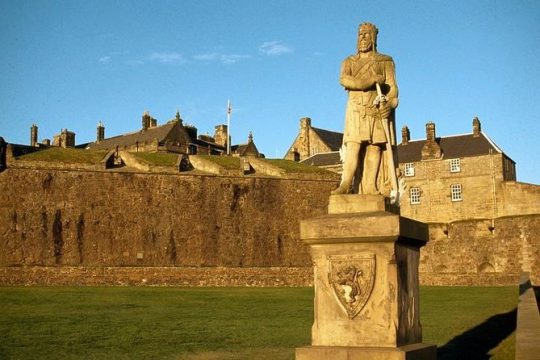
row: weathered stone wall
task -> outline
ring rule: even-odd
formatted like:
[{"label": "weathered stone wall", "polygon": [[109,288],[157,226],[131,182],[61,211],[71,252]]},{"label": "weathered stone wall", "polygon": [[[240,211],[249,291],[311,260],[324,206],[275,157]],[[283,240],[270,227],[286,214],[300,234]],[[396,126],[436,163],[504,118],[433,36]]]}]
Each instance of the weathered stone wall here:
[{"label": "weathered stone wall", "polygon": [[531,271],[531,281],[536,284],[540,283],[540,238],[537,234],[540,230],[540,214],[532,215],[498,218],[494,220],[470,220],[455,222],[447,224],[435,223],[429,225],[430,238],[429,243],[421,250],[420,273],[421,284],[432,285],[473,285],[477,284],[490,285],[517,284],[522,269]]},{"label": "weathered stone wall", "polygon": [[[310,255],[299,239],[299,220],[326,214],[329,191],[337,186],[337,181],[191,175],[59,170],[9,168],[0,174],[0,284],[57,284],[148,284],[214,286],[295,286],[312,284]],[[482,219],[430,224],[430,242],[421,250],[420,279],[422,284],[441,285],[504,285],[517,283],[521,269],[530,271],[533,283],[540,284],[540,214],[524,216],[502,217],[493,221]]]},{"label": "weathered stone wall", "polygon": [[502,190],[498,195],[498,209],[500,216],[509,216],[523,214],[540,214],[540,187],[539,185],[510,181],[506,182],[502,183]]},{"label": "weathered stone wall", "polygon": [[0,266],[36,265],[41,266],[65,265],[70,266],[218,266],[246,267],[287,266],[307,266],[310,261],[308,252],[298,238],[300,219],[324,214],[330,190],[336,186],[336,181],[287,180],[267,178],[196,176],[176,175],[18,169],[10,168],[0,174],[0,188],[2,192],[2,203],[0,209]]}]

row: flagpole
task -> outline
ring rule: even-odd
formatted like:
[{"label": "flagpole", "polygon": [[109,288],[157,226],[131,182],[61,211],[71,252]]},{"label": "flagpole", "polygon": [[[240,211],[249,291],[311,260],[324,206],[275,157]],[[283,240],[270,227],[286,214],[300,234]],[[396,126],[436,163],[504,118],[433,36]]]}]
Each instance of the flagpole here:
[{"label": "flagpole", "polygon": [[231,147],[230,125],[231,109],[231,105],[230,100],[228,100],[227,113],[227,155],[230,155]]}]

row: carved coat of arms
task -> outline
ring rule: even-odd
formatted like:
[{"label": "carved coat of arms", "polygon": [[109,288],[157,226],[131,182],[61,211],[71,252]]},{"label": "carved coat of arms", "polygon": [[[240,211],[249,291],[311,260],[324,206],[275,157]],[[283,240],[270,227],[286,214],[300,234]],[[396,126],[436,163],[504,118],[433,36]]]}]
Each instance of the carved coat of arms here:
[{"label": "carved coat of arms", "polygon": [[340,305],[351,319],[358,315],[367,302],[371,294],[374,285],[375,277],[375,254],[368,253],[360,255],[337,255],[328,257],[329,265],[329,272],[328,276],[330,285],[333,289],[335,297]]}]

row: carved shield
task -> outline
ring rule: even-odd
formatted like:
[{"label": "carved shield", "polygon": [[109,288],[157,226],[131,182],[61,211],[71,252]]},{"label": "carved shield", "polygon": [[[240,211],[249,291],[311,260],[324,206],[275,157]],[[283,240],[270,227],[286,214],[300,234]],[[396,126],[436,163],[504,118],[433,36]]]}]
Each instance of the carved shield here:
[{"label": "carved shield", "polygon": [[328,276],[330,285],[333,289],[335,297],[350,319],[356,317],[366,304],[371,294],[375,280],[375,254],[371,253],[357,255],[337,255],[328,257],[329,265],[329,272]]}]

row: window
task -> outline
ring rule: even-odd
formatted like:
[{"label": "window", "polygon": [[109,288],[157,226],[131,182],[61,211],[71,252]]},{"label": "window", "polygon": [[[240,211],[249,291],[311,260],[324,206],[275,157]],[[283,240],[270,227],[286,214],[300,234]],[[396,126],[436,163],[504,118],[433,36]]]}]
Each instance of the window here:
[{"label": "window", "polygon": [[420,204],[420,188],[416,187],[411,187],[409,191],[410,199],[410,204]]},{"label": "window", "polygon": [[405,176],[414,176],[415,174],[414,163],[406,163],[405,166]]},{"label": "window", "polygon": [[450,172],[454,173],[455,172],[460,172],[460,159],[458,158],[456,159],[450,159]]},{"label": "window", "polygon": [[462,201],[462,189],[461,184],[452,184],[451,187],[451,200],[454,201]]}]

